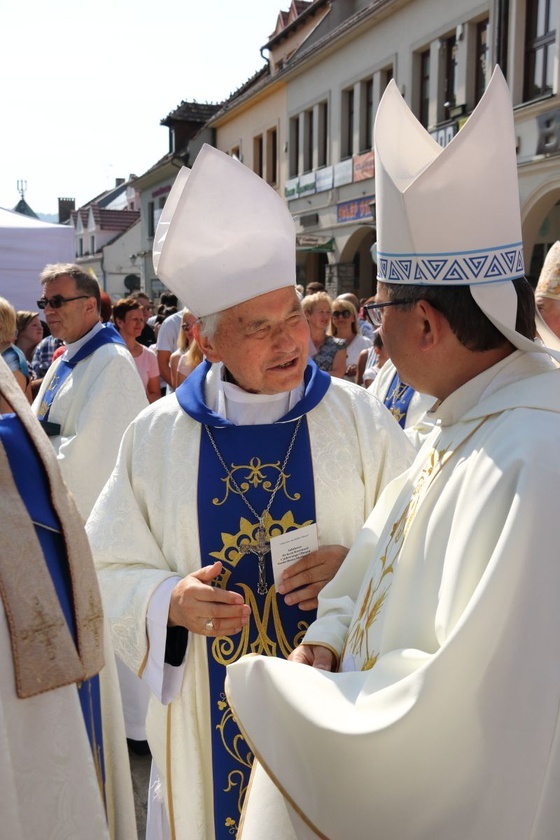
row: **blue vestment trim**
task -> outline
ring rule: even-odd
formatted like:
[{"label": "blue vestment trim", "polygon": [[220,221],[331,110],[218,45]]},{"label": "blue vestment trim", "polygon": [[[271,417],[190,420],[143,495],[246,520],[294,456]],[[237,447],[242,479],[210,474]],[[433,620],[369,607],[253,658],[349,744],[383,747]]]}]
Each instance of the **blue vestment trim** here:
[{"label": "blue vestment trim", "polygon": [[[206,405],[204,392],[206,377],[212,366],[208,360],[204,360],[179,387],[175,393],[181,408],[196,421],[217,428],[235,425],[216,413]],[[279,419],[277,423],[288,422],[306,414],[320,403],[331,384],[331,378],[329,374],[320,370],[314,362],[310,359],[304,374],[304,381],[305,389],[303,398],[283,417]]]},{"label": "blue vestment trim", "polygon": [[[35,530],[64,615],[73,639],[76,644],[75,623],[72,602],[72,588],[64,541],[59,521],[51,501],[49,483],[41,461],[20,420],[13,414],[5,414],[0,423],[0,438],[4,446],[17,489],[35,526]],[[101,712],[98,675],[81,683],[78,692],[86,729],[95,760],[99,759],[104,777],[104,768]]]},{"label": "blue vestment trim", "polygon": [[84,344],[71,360],[62,359],[42,399],[38,414],[39,420],[47,420],[54,398],[62,385],[77,364],[90,356],[98,349],[107,344],[119,344],[126,346],[125,342],[112,324],[104,324],[102,329],[97,332],[91,339]]},{"label": "blue vestment trim", "polygon": [[[331,377],[311,362],[305,370],[305,395],[290,412],[274,424],[238,426],[220,417],[205,404],[204,387],[211,364],[204,361],[176,391],[180,407],[201,425],[197,502],[201,563],[206,566],[220,559],[223,568],[214,585],[241,593],[251,608],[250,622],[239,635],[208,639],[215,836],[217,840],[231,840],[238,828],[241,808],[250,774],[252,755],[235,722],[224,693],[225,667],[249,652],[285,658],[301,640],[316,613],[285,605],[283,597],[276,595],[270,553],[265,558],[268,593],[258,594],[258,560],[247,548],[256,544],[258,523],[227,475],[216,454],[204,426],[211,426],[214,440],[237,485],[260,516],[265,511],[279,478],[280,484],[264,523],[269,536],[280,535],[317,521],[312,456],[306,415],[322,400],[331,384]],[[298,419],[303,417],[285,471],[281,471]]]},{"label": "blue vestment trim", "polygon": [[398,394],[398,390],[403,384],[400,379],[398,373],[395,373],[384,401],[384,405],[389,409],[403,430],[405,427],[407,414],[411,399],[414,393],[414,389],[410,386],[406,386],[402,393]]}]

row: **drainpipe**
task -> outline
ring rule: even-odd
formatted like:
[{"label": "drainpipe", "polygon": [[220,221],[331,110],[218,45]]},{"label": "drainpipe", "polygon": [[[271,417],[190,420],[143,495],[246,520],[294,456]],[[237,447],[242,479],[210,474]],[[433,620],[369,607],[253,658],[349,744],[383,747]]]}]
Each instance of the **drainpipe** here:
[{"label": "drainpipe", "polygon": [[509,0],[497,0],[497,12],[496,35],[495,48],[496,46],[496,60],[507,80],[508,47],[509,11]]}]

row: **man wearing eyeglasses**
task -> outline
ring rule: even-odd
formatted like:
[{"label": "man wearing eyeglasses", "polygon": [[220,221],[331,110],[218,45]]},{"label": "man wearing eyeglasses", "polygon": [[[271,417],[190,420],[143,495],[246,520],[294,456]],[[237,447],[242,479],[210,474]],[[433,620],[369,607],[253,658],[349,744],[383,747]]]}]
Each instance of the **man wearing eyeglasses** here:
[{"label": "man wearing eyeglasses", "polygon": [[318,617],[289,662],[250,656],[230,666],[225,690],[233,711],[264,770],[253,779],[241,838],[247,840],[303,838],[425,840],[547,840],[558,837],[560,822],[560,635],[558,533],[559,466],[556,454],[560,419],[560,341],[535,316],[534,294],[524,276],[515,135],[511,95],[498,67],[479,105],[450,144],[440,148],[408,108],[395,81],[387,87],[378,109],[375,126],[378,268],[377,310],[385,345],[403,381],[439,399],[432,411],[435,426],[409,470],[387,487],[337,575],[320,593]]},{"label": "man wearing eyeglasses", "polygon": [[[369,386],[368,390],[376,396],[389,410],[406,433],[416,449],[419,449],[423,441],[433,425],[428,412],[435,402],[435,397],[417,391],[409,385],[402,381],[392,360],[388,358],[375,380]],[[375,330],[381,330],[385,305],[372,301],[364,305],[364,311]]]},{"label": "man wearing eyeglasses", "polygon": [[127,426],[148,403],[132,357],[113,326],[100,322],[100,288],[96,279],[74,264],[56,264],[45,267],[40,279],[44,295],[36,302],[44,312],[51,334],[65,342],[67,351],[48,370],[32,407],[52,442],[64,477],[75,497],[82,516],[86,519],[114,466],[122,436]]}]

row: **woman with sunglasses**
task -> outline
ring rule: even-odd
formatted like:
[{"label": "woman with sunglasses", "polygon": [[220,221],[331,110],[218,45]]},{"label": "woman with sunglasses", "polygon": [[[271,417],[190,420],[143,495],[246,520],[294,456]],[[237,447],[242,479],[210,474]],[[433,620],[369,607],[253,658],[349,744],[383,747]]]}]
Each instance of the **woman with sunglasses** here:
[{"label": "woman with sunglasses", "polygon": [[357,311],[351,302],[344,300],[334,299],[331,321],[333,335],[345,340],[347,356],[344,378],[349,381],[356,382],[357,364],[361,351],[372,346],[372,341],[361,334],[359,324]]},{"label": "woman with sunglasses", "polygon": [[172,386],[175,390],[183,379],[178,380],[178,368],[181,360],[188,351],[194,339],[192,329],[197,319],[186,307],[182,311],[182,319],[177,341],[177,349],[171,354],[169,363],[171,372]]},{"label": "woman with sunglasses", "polygon": [[307,320],[310,332],[310,356],[321,370],[328,372],[331,376],[343,378],[345,374],[346,364],[346,353],[345,342],[328,334],[331,322],[332,306],[332,300],[326,292],[321,291],[304,297],[302,303],[302,308]]}]

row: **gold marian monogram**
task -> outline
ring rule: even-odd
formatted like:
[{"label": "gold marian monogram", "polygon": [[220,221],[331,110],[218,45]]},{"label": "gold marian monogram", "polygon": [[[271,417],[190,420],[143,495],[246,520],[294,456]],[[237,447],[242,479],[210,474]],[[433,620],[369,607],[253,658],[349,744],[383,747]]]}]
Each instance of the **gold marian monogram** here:
[{"label": "gold marian monogram", "polygon": [[[296,635],[292,640],[288,639],[283,628],[274,585],[267,591],[264,605],[260,611],[254,591],[245,584],[239,584],[245,603],[249,605],[256,635],[251,643],[249,627],[245,627],[237,637],[225,636],[214,639],[211,650],[213,659],[224,667],[248,653],[287,657],[301,641],[308,627],[308,621],[298,622]],[[221,717],[217,726],[225,751],[236,761],[236,766],[228,775],[228,785],[224,792],[236,794],[237,812],[226,817],[225,826],[233,838],[236,834],[243,801],[246,792],[253,760],[253,756],[238,728],[224,694],[216,701]],[[218,552],[212,552],[211,556],[223,562],[223,573],[214,581],[216,585],[226,588],[232,571],[245,553],[245,547],[253,541],[259,526],[241,517],[239,531],[234,534],[222,533],[222,549]],[[311,524],[311,520],[298,525],[289,511],[280,520],[274,520],[268,513],[264,520],[264,525],[271,536]],[[272,639],[268,628],[273,628],[276,639]]]},{"label": "gold marian monogram", "polygon": [[[233,637],[217,637],[212,644],[212,655],[215,661],[223,665],[227,665],[248,653],[286,657],[300,643],[308,628],[308,623],[302,620],[298,624],[298,631],[291,644],[285,635],[280,618],[274,585],[268,590],[262,615],[259,613],[254,593],[249,587],[241,585],[245,602],[251,606],[252,616],[257,628],[257,637],[250,644],[248,627],[243,629],[236,644]],[[235,836],[253,761],[253,755],[239,730],[224,694],[216,702],[222,717],[217,725],[224,749],[234,758],[237,766],[228,775],[228,785],[224,792],[229,793],[237,789],[237,815],[226,817],[226,826],[231,834]],[[277,643],[271,639],[267,630],[271,621],[276,631]]]},{"label": "gold marian monogram", "polygon": [[[298,633],[292,641],[288,640],[285,635],[280,615],[274,585],[267,593],[261,613],[253,590],[245,584],[239,584],[246,603],[250,605],[252,618],[257,631],[257,637],[250,644],[249,637],[249,625],[236,637],[218,637],[213,641],[212,654],[215,661],[224,666],[237,660],[240,656],[251,653],[275,656],[280,655],[286,658],[293,649],[300,641],[307,629],[309,623],[302,621],[298,626]],[[246,518],[240,518],[240,530],[234,534],[222,533],[222,550],[210,553],[212,557],[222,561],[223,569],[214,584],[222,588],[227,588],[232,572],[245,553],[245,546],[253,540],[258,524],[250,523]],[[268,514],[265,524],[269,534],[273,537],[311,524],[311,520],[299,524],[295,522],[292,513],[288,512],[280,520],[274,520]],[[277,641],[270,637],[268,627],[272,628]]]}]

